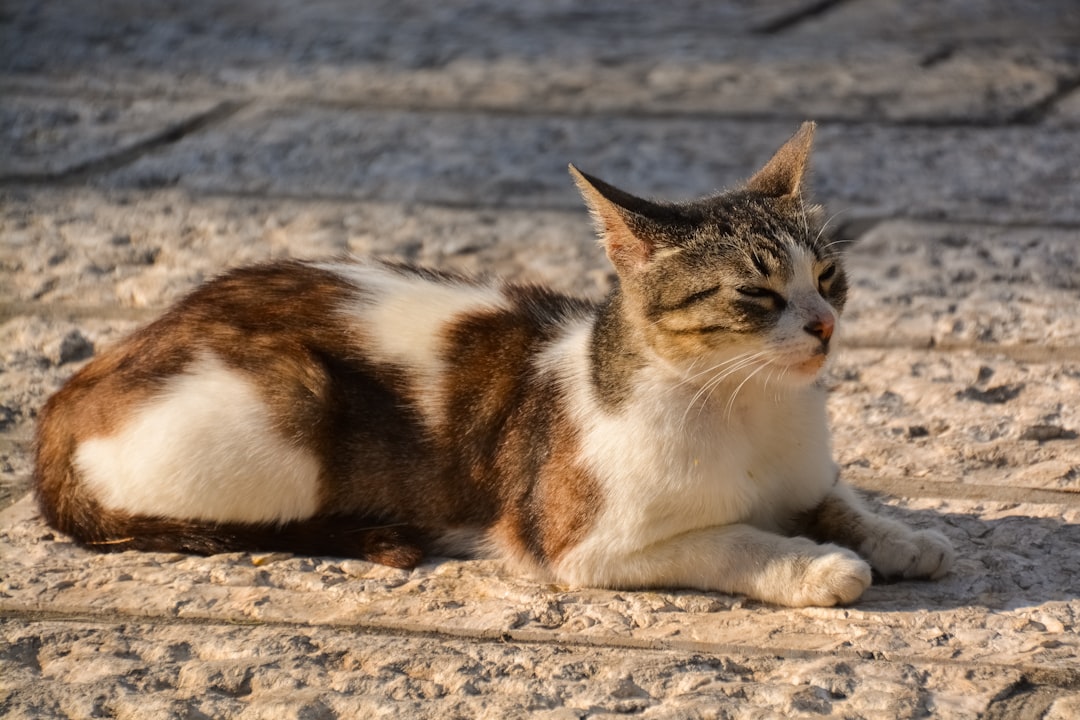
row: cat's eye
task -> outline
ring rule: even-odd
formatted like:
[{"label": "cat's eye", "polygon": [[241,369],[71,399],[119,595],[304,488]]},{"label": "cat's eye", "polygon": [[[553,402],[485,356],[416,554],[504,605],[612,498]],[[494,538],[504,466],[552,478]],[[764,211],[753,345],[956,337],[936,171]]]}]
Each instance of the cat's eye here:
[{"label": "cat's eye", "polygon": [[742,286],[737,288],[737,292],[744,297],[769,301],[778,308],[782,308],[787,305],[785,299],[777,292],[769,288],[758,286]]},{"label": "cat's eye", "polygon": [[837,265],[830,265],[821,271],[818,277],[818,292],[824,297],[828,295],[830,290],[830,281],[835,277],[837,270]]}]

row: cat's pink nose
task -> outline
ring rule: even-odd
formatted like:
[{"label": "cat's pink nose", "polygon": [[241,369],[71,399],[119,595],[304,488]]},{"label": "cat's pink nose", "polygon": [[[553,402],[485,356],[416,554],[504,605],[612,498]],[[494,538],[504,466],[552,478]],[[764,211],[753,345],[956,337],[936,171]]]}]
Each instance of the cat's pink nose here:
[{"label": "cat's pink nose", "polygon": [[835,320],[830,316],[825,315],[814,319],[803,328],[806,332],[826,343],[830,340],[835,328]]}]

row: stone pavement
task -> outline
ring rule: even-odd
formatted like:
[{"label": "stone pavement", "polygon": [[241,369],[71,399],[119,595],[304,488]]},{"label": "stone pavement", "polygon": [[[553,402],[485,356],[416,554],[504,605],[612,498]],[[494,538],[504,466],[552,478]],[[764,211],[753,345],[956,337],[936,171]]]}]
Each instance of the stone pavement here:
[{"label": "stone pavement", "polygon": [[[1073,0],[773,0],[636,2],[549,0],[247,0],[170,3],[6,0],[0,8],[0,715],[17,718],[659,717],[1080,718],[1080,186],[1080,6]],[[785,610],[709,593],[573,591],[507,575],[490,562],[432,561],[411,572],[328,558],[87,553],[44,527],[27,496],[34,412],[83,361],[225,267],[274,257],[376,254],[542,282],[597,297],[612,280],[566,170],[568,161],[640,194],[680,199],[734,184],[755,169],[805,119],[819,120],[814,185],[850,248],[854,292],[829,380],[836,451],[846,475],[898,518],[947,533],[959,550],[957,567],[943,582],[878,584],[853,608]]]}]

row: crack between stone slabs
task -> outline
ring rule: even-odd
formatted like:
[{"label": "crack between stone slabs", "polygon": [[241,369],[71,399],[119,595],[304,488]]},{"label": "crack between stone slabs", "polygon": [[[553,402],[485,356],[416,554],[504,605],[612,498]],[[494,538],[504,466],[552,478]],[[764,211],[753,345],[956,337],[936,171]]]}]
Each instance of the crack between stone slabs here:
[{"label": "crack between stone slabs", "polygon": [[[845,479],[860,490],[902,498],[965,500],[979,502],[997,502],[1005,504],[1035,504],[1074,507],[1080,507],[1080,493],[1050,489],[962,483],[947,483],[914,478],[849,474]],[[0,437],[0,449],[25,450],[32,442],[34,438]]]},{"label": "crack between stone slabs", "polygon": [[[883,337],[871,337],[864,339],[853,337],[844,341],[843,348],[857,350],[880,350],[903,349],[949,354],[967,352],[982,356],[1003,356],[1019,362],[1036,363],[1074,362],[1080,361],[1080,346],[1064,345],[999,345],[984,343],[963,343],[933,342],[927,345],[903,340],[895,340]],[[83,319],[150,321],[166,311],[170,306],[132,308],[119,306],[86,306],[15,301],[0,303],[0,323],[22,316],[27,316],[74,320]]]},{"label": "crack between stone slabs", "polygon": [[964,500],[983,502],[998,502],[1008,504],[1038,504],[1074,507],[1080,507],[1080,493],[1036,488],[960,483],[947,483],[900,477],[863,476],[857,474],[844,477],[849,483],[862,490],[903,498],[918,498]]},{"label": "crack between stone slabs", "polygon": [[987,343],[959,343],[931,341],[924,343],[907,340],[873,336],[863,339],[855,337],[843,339],[842,349],[861,350],[909,350],[947,354],[962,353],[966,352],[985,357],[1003,357],[1019,362],[1036,364],[1080,361],[1080,346],[1070,345],[999,345]]},{"label": "crack between stone slabs", "polygon": [[857,127],[872,125],[888,128],[963,129],[987,129],[1006,128],[1020,123],[986,117],[959,118],[955,117],[931,117],[891,118],[878,116],[856,117],[823,113],[768,112],[764,111],[656,110],[648,106],[630,106],[614,109],[555,110],[528,106],[484,106],[428,105],[393,102],[377,103],[304,95],[280,95],[257,98],[277,107],[297,106],[347,110],[359,112],[378,112],[426,115],[468,115],[519,118],[557,119],[642,120],[653,121],[728,122],[749,124],[772,123],[799,123],[811,118],[822,125]]},{"label": "crack between stone slabs", "polygon": [[[532,201],[528,202],[502,201],[479,203],[475,201],[431,198],[419,198],[403,202],[362,192],[350,193],[307,193],[280,191],[229,190],[222,188],[184,188],[190,199],[228,199],[267,202],[277,201],[355,205],[359,203],[388,206],[431,208],[475,212],[493,212],[502,210],[517,212],[543,212],[580,216],[583,220],[583,227],[590,227],[583,205],[576,201]],[[837,214],[848,215],[847,223],[855,222],[855,231],[888,221],[980,227],[1080,231],[1080,221],[1056,220],[988,220],[984,217],[962,215],[943,217],[940,213],[883,215],[862,212],[865,208],[855,205],[846,205],[843,199],[822,199],[828,206],[837,206]],[[160,189],[148,190],[131,186],[111,188],[99,192],[117,194],[146,192],[151,195]],[[843,241],[851,246],[858,242],[858,235],[852,238],[845,235]],[[0,180],[0,192],[6,188]]]},{"label": "crack between stone slabs", "polygon": [[1059,78],[1056,88],[1044,98],[1025,108],[1020,109],[1009,117],[1005,123],[1011,125],[1035,125],[1041,123],[1047,117],[1057,104],[1080,88],[1080,75],[1069,78]]},{"label": "crack between stone slabs", "polygon": [[[548,201],[524,203],[504,202],[481,204],[473,201],[437,199],[418,199],[403,201],[345,193],[323,193],[313,194],[283,191],[267,192],[261,191],[187,188],[183,191],[190,200],[209,200],[220,199],[271,202],[323,203],[334,205],[352,206],[361,203],[374,206],[441,209],[479,213],[488,213],[503,210],[517,212],[538,212],[582,217],[584,227],[590,227],[584,206],[577,203],[564,203]],[[1003,228],[1007,229],[1080,231],[1080,221],[1066,221],[990,220],[974,217],[943,217],[936,213],[884,215],[870,213],[862,214],[858,205],[837,210],[834,228],[844,244],[851,247],[856,246],[864,233],[885,222],[903,222],[968,228],[973,227]],[[142,195],[152,197],[159,191],[125,187],[105,189],[80,187],[76,189],[98,192],[104,197]],[[71,188],[36,187],[26,190],[36,192],[63,191]],[[0,318],[4,317],[4,303],[0,299]],[[841,200],[826,202],[840,206]],[[0,192],[6,189],[0,181]]]},{"label": "crack between stone slabs", "polygon": [[27,173],[0,176],[0,187],[24,187],[28,185],[56,185],[60,186],[80,184],[93,176],[117,170],[160,148],[176,143],[190,135],[222,122],[247,106],[249,101],[223,101],[204,113],[200,113],[173,125],[160,132],[130,146],[57,172]]},{"label": "crack between stone slabs", "polygon": [[[367,112],[437,115],[478,115],[519,118],[630,120],[763,123],[797,123],[811,118],[821,124],[855,127],[874,125],[882,127],[941,129],[958,128],[991,129],[1030,125],[1033,121],[1017,118],[1030,108],[1022,109],[1005,118],[979,117],[939,117],[891,118],[878,116],[856,117],[818,113],[813,114],[757,111],[657,110],[650,107],[630,106],[613,109],[550,110],[530,104],[520,106],[446,105],[403,102],[392,100],[384,102],[344,100],[322,95],[249,93],[238,99],[235,93],[221,105],[262,103],[279,109],[293,107],[334,109]],[[56,92],[50,93],[47,87],[35,87],[13,86],[17,92],[39,96],[75,96],[92,99],[146,97],[137,87],[117,93],[94,92],[88,93],[77,88],[68,89],[61,85]],[[102,160],[94,160],[66,171],[0,177],[0,186],[13,182],[40,183],[80,170]],[[160,94],[154,96],[169,99],[212,99],[225,94],[192,92]],[[11,84],[0,81],[0,92],[12,89]]]},{"label": "crack between stone slabs", "polygon": [[778,34],[806,21],[818,17],[849,1],[847,0],[819,0],[815,2],[811,2],[803,7],[762,22],[751,29],[754,34],[763,35],[773,35]]},{"label": "crack between stone slabs", "polygon": [[1045,684],[1033,682],[1026,674],[990,699],[987,707],[980,716],[983,720],[1006,720],[1043,718],[1051,706],[1061,695],[1054,690],[1070,689],[1057,686],[1049,687]]},{"label": "crack between stone slabs", "polygon": [[26,316],[70,320],[92,319],[107,320],[133,320],[141,322],[150,321],[166,311],[170,306],[134,308],[119,306],[83,306],[64,304],[24,302],[1,302],[0,307],[0,324],[16,317]]},{"label": "crack between stone slabs", "polygon": [[1037,665],[1012,664],[876,652],[870,653],[846,649],[813,650],[706,642],[607,636],[601,638],[539,631],[486,629],[478,630],[445,628],[418,623],[387,624],[358,621],[354,624],[271,621],[206,617],[173,617],[127,614],[120,612],[85,612],[30,610],[8,607],[0,602],[0,621],[35,623],[81,623],[93,625],[134,625],[196,627],[257,627],[297,631],[325,630],[356,635],[366,634],[405,639],[459,639],[496,644],[513,643],[528,645],[636,651],[659,653],[704,654],[718,656],[777,658],[785,660],[811,660],[824,657],[856,663],[870,662],[897,665],[924,665],[1021,674],[1039,684],[1069,690],[1080,689],[1080,670],[1041,667]]}]

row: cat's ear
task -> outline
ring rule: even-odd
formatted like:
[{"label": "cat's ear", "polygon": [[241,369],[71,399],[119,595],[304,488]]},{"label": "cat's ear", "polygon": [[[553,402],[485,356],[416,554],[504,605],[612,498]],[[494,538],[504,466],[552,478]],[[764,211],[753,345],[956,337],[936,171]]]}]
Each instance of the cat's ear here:
[{"label": "cat's ear", "polygon": [[755,174],[747,183],[747,189],[772,197],[793,197],[799,194],[807,169],[816,123],[805,121],[795,135],[782,146],[762,169]]},{"label": "cat's ear", "polygon": [[652,216],[665,213],[664,209],[646,200],[636,197],[581,171],[571,164],[569,170],[591,213],[609,258],[619,271],[642,268],[651,259],[662,242],[663,234],[661,226]]}]

